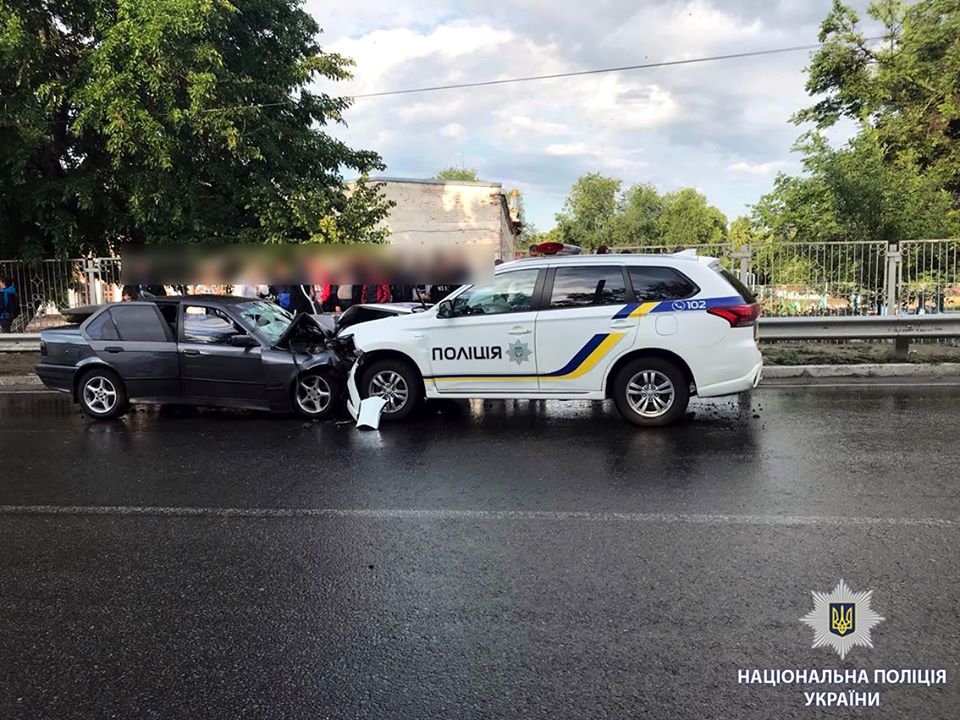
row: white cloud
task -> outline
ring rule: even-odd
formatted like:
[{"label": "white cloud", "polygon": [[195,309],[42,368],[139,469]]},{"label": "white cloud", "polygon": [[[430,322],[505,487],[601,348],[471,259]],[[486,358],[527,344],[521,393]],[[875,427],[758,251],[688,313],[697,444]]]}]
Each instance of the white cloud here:
[{"label": "white cloud", "polygon": [[739,175],[769,176],[789,164],[787,161],[779,160],[760,163],[753,163],[743,160],[727,165],[726,169],[732,174]]},{"label": "white cloud", "polygon": [[443,126],[440,130],[440,135],[450,138],[454,138],[462,136],[465,132],[464,126],[457,122],[453,122]]},{"label": "white cloud", "polygon": [[339,92],[362,94],[397,88],[385,86],[383,82],[413,61],[429,58],[429,62],[420,65],[416,86],[452,83],[463,79],[463,73],[453,61],[472,54],[493,52],[514,40],[513,32],[493,28],[487,25],[442,25],[427,33],[421,33],[409,28],[396,28],[374,31],[356,38],[350,37],[339,38],[324,48],[327,51],[340,53],[353,59],[356,65],[353,70],[354,80],[337,87]]},{"label": "white cloud", "polygon": [[[517,186],[527,194],[527,215],[545,229],[576,177],[587,172],[601,172],[629,182],[649,182],[666,189],[676,184],[699,187],[732,218],[767,190],[776,171],[796,168],[789,151],[800,130],[788,122],[790,115],[810,102],[804,91],[806,53],[780,55],[417,94],[360,99],[345,114],[350,127],[330,130],[352,146],[380,152],[391,175],[429,176],[450,163],[476,168],[483,177]],[[307,0],[328,32],[321,39],[324,49],[348,54],[357,62],[352,82],[320,84],[323,90],[344,96],[396,89],[547,74],[730,53],[815,42],[819,22],[829,10],[831,0],[791,3],[748,0],[596,0],[583,4],[530,0],[511,4],[474,0],[366,0],[328,12],[325,3]]]},{"label": "white cloud", "polygon": [[528,133],[533,133],[541,135],[560,135],[570,133],[569,127],[565,124],[533,119],[524,115],[514,115],[507,111],[500,110],[494,113],[498,117],[508,125],[508,131],[515,133],[519,132]]},{"label": "white cloud", "polygon": [[555,143],[547,145],[543,151],[550,155],[560,156],[585,155],[590,153],[585,143]]}]

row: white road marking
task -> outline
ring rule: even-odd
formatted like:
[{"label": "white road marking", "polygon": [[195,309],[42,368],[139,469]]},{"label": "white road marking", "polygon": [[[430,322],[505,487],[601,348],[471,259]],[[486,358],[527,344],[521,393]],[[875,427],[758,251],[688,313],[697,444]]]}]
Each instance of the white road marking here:
[{"label": "white road marking", "polygon": [[538,521],[554,522],[573,521],[604,523],[641,523],[807,526],[906,526],[940,528],[960,528],[960,520],[935,518],[761,515],[642,513],[563,511],[458,510],[402,509],[298,508],[227,508],[203,507],[123,506],[1,505],[0,515],[89,516],[120,516],[248,518],[341,518],[387,520]]}]

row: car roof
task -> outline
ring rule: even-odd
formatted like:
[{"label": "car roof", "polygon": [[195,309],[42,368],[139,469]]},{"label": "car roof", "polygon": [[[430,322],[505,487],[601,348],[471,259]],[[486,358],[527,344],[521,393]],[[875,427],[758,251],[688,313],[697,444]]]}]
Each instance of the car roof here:
[{"label": "car roof", "polygon": [[260,298],[252,298],[230,295],[204,294],[189,295],[154,296],[139,299],[142,302],[174,302],[181,303],[194,301],[215,302],[222,304],[239,304],[257,301]]},{"label": "car roof", "polygon": [[666,265],[696,263],[712,263],[715,258],[688,252],[683,253],[643,254],[622,253],[618,254],[586,255],[560,255],[523,258],[503,263],[496,268],[497,272],[521,268],[555,266],[574,266],[607,265],[613,262],[629,265],[648,264]]}]

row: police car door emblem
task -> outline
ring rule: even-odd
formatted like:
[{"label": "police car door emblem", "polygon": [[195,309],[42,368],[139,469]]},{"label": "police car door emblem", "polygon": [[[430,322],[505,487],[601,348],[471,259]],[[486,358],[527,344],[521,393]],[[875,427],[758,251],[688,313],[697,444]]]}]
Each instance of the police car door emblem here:
[{"label": "police car door emblem", "polygon": [[526,343],[517,340],[508,346],[508,354],[512,362],[515,362],[519,365],[528,360],[533,354]]}]

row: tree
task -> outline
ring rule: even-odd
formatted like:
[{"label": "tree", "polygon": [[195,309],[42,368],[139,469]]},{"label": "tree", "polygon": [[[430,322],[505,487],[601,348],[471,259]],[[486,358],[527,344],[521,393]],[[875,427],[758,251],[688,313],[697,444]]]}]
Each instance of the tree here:
[{"label": "tree", "polygon": [[727,239],[734,247],[740,247],[760,242],[764,239],[762,233],[758,231],[753,222],[747,216],[739,216],[730,223],[728,232]]},{"label": "tree", "polygon": [[953,199],[935,175],[922,172],[913,155],[907,151],[893,156],[881,139],[882,133],[874,128],[866,128],[843,148],[834,150],[819,133],[813,133],[804,137],[798,147],[804,152],[807,177],[795,178],[782,175],[777,178],[774,191],[761,199],[755,207],[755,220],[775,238],[783,240],[822,241],[850,240],[896,242],[903,240],[954,236],[960,232],[960,215],[952,206]]},{"label": "tree", "polygon": [[471,168],[460,168],[452,166],[448,166],[437,173],[433,178],[437,180],[452,181],[481,182],[476,170]]},{"label": "tree", "polygon": [[610,224],[607,244],[613,247],[627,247],[632,245],[659,244],[660,240],[659,219],[663,211],[663,200],[652,184],[633,185],[623,193],[618,202],[615,216]]},{"label": "tree", "polygon": [[581,176],[572,187],[561,211],[557,213],[556,218],[563,242],[579,245],[586,250],[592,251],[600,245],[609,243],[608,229],[614,217],[617,206],[617,197],[621,184],[619,180],[608,178],[596,173]]},{"label": "tree", "polygon": [[[316,40],[319,28],[297,0],[246,0],[236,6],[224,0],[3,0],[0,13],[0,255],[35,257],[118,250],[123,244],[213,242],[349,242],[382,240],[384,231],[377,225],[390,207],[363,176],[384,166],[374,152],[353,150],[323,131],[324,126],[341,122],[350,101],[307,89],[316,78],[338,81],[349,77],[349,59],[322,51]],[[343,169],[362,177],[348,193]]]},{"label": "tree", "polygon": [[[819,100],[795,116],[796,123],[812,122],[814,129],[802,135],[795,148],[804,154],[804,177],[777,176],[773,192],[761,198],[753,210],[753,221],[774,239],[810,241],[867,240],[890,242],[913,239],[954,236],[960,232],[960,66],[960,3],[956,0],[921,0],[909,6],[895,0],[878,0],[867,11],[883,27],[880,45],[867,41],[854,11],[836,0],[821,26],[821,48],[813,55],[806,90]],[[844,146],[834,150],[821,132],[843,118],[854,121],[858,133]]]},{"label": "tree", "polygon": [[670,246],[686,246],[722,242],[726,237],[727,217],[716,207],[708,205],[706,197],[692,188],[685,188],[678,191],[665,194],[662,199],[663,209],[657,223],[661,243]]},{"label": "tree", "polygon": [[956,203],[960,198],[960,4],[955,0],[922,0],[908,5],[898,0],[880,0],[870,5],[867,13],[882,26],[882,43],[871,44],[860,27],[858,14],[838,0],[834,0],[833,7],[821,25],[820,39],[823,45],[815,54],[808,70],[807,92],[822,99],[796,115],[796,122],[812,121],[821,130],[835,124],[842,116],[853,120],[863,129],[873,129],[889,160],[902,155],[923,173],[933,175],[953,196]]}]

